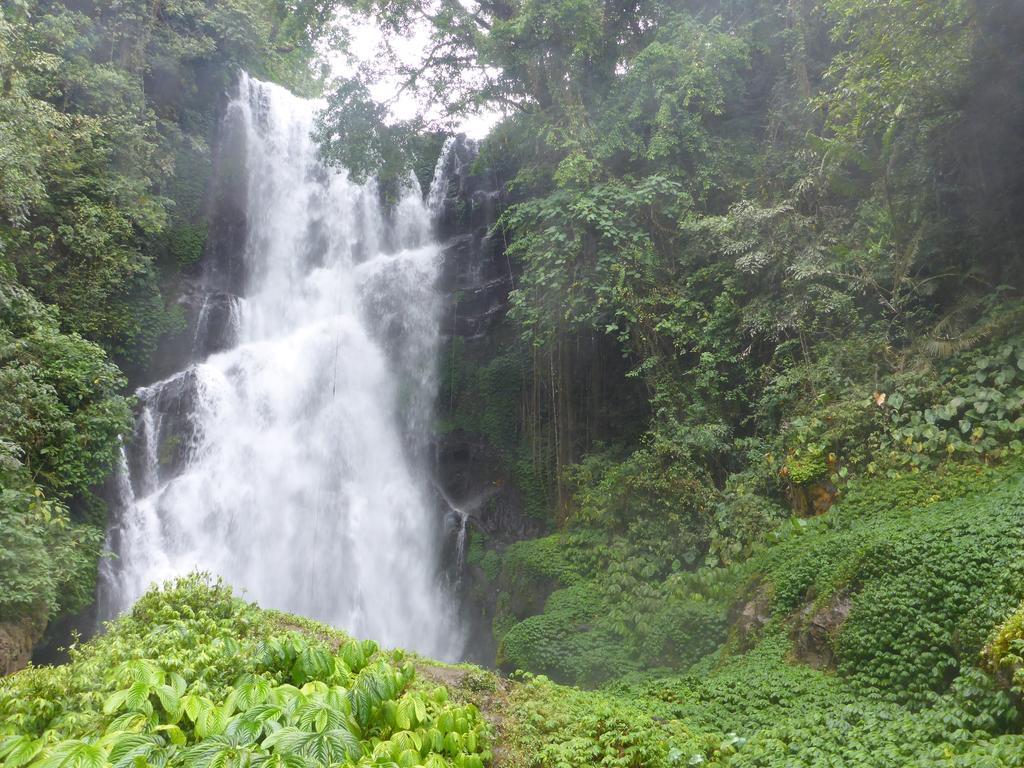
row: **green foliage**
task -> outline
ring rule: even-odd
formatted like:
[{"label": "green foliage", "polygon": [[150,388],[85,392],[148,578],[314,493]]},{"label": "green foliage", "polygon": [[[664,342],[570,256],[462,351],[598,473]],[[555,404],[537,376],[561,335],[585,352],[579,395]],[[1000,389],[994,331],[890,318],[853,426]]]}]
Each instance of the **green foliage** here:
[{"label": "green foliage", "polygon": [[633,529],[627,538],[592,529],[579,529],[568,534],[521,542],[509,547],[503,557],[494,628],[499,644],[499,663],[508,670],[523,669],[540,672],[562,682],[595,685],[647,668],[686,668],[723,643],[726,633],[726,597],[731,594],[733,575],[724,569],[706,569],[689,574],[670,552],[666,561],[663,547],[649,540],[650,529]]},{"label": "green foliage", "polygon": [[914,475],[898,480],[872,480],[850,487],[848,498],[829,516],[797,527],[792,533],[754,556],[742,569],[771,586],[775,617],[786,617],[807,602],[822,606],[840,589],[853,596],[849,617],[842,623],[835,645],[839,672],[854,683],[877,694],[915,701],[927,700],[928,691],[941,691],[975,660],[990,630],[1024,591],[1024,576],[1015,557],[1016,539],[1023,527],[1020,476],[1014,472],[996,472],[953,466],[937,479]]},{"label": "green foliage", "polygon": [[664,562],[682,561],[689,565],[695,563],[705,546],[710,508],[713,496],[710,482],[695,469],[687,443],[695,440],[671,440],[662,438],[653,440],[620,463],[610,462],[607,458],[593,455],[569,470],[570,484],[575,490],[573,523],[625,533],[633,541],[642,542]]},{"label": "green foliage", "polygon": [[521,494],[525,514],[539,520],[546,520],[551,510],[553,478],[547,450],[529,438],[530,427],[521,423],[520,398],[526,383],[527,364],[519,351],[484,357],[468,353],[464,338],[455,335],[441,352],[440,361],[441,378],[438,402],[439,428],[447,433],[461,430],[475,437],[482,437],[498,453],[503,471]]},{"label": "green foliage", "polygon": [[[1010,2],[716,2],[679,5],[572,0],[472,4],[402,1],[349,3],[394,32],[426,19],[430,39],[423,67],[398,66],[407,87],[458,112],[480,103],[510,108],[484,153],[511,179],[500,223],[515,286],[510,317],[489,350],[469,359],[457,339],[446,352],[443,427],[487,438],[534,515],[564,524],[557,535],[514,545],[500,556],[473,536],[468,558],[496,582],[500,660],[574,683],[612,684],[598,693],[564,689],[534,677],[511,693],[509,740],[522,765],[1015,766],[1024,762],[1019,713],[1001,683],[1019,692],[1022,494],[1018,464],[1024,420],[1024,343],[1019,338],[1022,224],[1023,14]],[[65,510],[108,470],[126,411],[117,374],[82,336],[139,365],[178,319],[165,307],[161,282],[196,260],[205,239],[197,214],[213,105],[237,66],[277,76],[300,69],[335,4],[242,1],[160,6],[16,2],[0,16],[0,245],[20,284],[63,311],[49,315],[15,287],[0,330],[4,381],[0,555],[4,617],[83,603],[98,533]],[[479,714],[418,686],[398,656],[238,603],[226,589],[192,580],[148,597],[105,637],[76,651],[71,667],[23,673],[0,687],[0,759],[13,766],[383,764],[475,767],[488,756]],[[385,197],[424,172],[425,140],[389,118],[360,79],[339,84],[320,125],[326,154],[361,177],[377,170]],[[851,610],[826,632],[836,674],[796,663],[798,641],[839,595]],[[753,585],[763,586],[769,614],[742,642],[722,643]],[[835,487],[839,505],[811,520],[790,517],[784,502],[813,485]],[[973,667],[986,640],[991,680]],[[502,686],[477,685],[475,692],[499,698]]]},{"label": "green foliage", "polygon": [[637,669],[637,663],[611,627],[598,620],[602,603],[600,592],[590,583],[582,583],[552,593],[546,602],[543,613],[529,617],[513,626],[503,637],[498,659],[505,667],[533,670],[548,674],[561,681],[594,686]]},{"label": "green foliage", "polygon": [[493,549],[487,547],[486,536],[479,529],[472,528],[468,531],[469,537],[469,543],[467,548],[466,559],[467,565],[479,567],[488,583],[494,583],[498,578],[502,563],[502,556]]},{"label": "green foliage", "polygon": [[[1013,765],[1021,762],[1020,727],[1007,696],[974,668],[985,638],[1020,600],[1024,581],[1015,553],[1022,528],[1019,473],[1021,230],[1020,174],[1000,158],[1020,160],[1022,16],[1010,3],[871,2],[636,4],[550,0],[467,7],[445,3],[431,18],[427,67],[404,71],[406,85],[459,110],[473,101],[514,107],[483,148],[483,159],[511,179],[499,224],[515,279],[510,319],[487,359],[452,363],[448,420],[507,446],[514,435],[534,477],[554,477],[548,514],[561,533],[514,546],[503,556],[494,628],[505,667],[522,666],[567,682],[593,684],[690,669],[693,676],[614,686],[576,698],[542,680],[523,709],[524,764]],[[786,662],[813,619],[839,596],[851,610],[825,631],[837,674]],[[735,618],[760,584],[770,617],[753,616],[749,637],[722,645],[728,616]],[[413,1],[361,4],[389,29],[402,30],[425,6]],[[516,387],[493,391],[478,374],[492,361],[515,361]],[[995,668],[1014,671],[1013,619],[992,646]],[[799,503],[815,488],[827,497],[813,520]],[[631,733],[644,733],[651,752],[631,753]]]},{"label": "green foliage", "polygon": [[529,617],[514,626],[503,636],[499,659],[505,667],[534,670],[560,681],[590,686],[598,685],[651,668],[685,669],[716,649],[725,641],[727,624],[724,608],[719,602],[700,599],[670,588],[654,586],[641,592],[633,601],[624,603],[622,594],[598,582],[583,582],[551,593],[541,614]]},{"label": "green foliage", "polygon": [[646,703],[646,710],[667,720],[676,719],[710,743],[728,744],[730,748],[686,753],[690,764],[745,766],[784,766],[851,765],[876,767],[960,765],[965,766],[1011,766],[1024,754],[1021,736],[1006,733],[1014,728],[1014,713],[1008,698],[976,671],[965,674],[947,695],[924,698],[916,711],[856,693],[839,679],[785,660],[787,641],[781,633],[772,633],[753,651],[714,669],[709,664],[696,675],[613,687],[608,693]]},{"label": "green foliage", "polygon": [[395,187],[408,183],[408,177],[413,171],[412,148],[419,125],[415,123],[388,123],[388,109],[372,100],[366,86],[357,79],[344,81],[331,95],[324,110],[318,117],[317,135],[326,158],[346,168],[354,180],[362,184],[372,175],[384,184],[386,197],[397,200]]},{"label": "green foliage", "polygon": [[984,663],[987,669],[1005,680],[1018,696],[1024,689],[1024,603],[1021,603],[996,629],[986,645],[983,654]]},{"label": "green foliage", "polygon": [[[118,393],[125,383],[119,371],[107,361],[102,349],[77,335],[61,333],[55,312],[42,306],[25,290],[0,273],[0,388],[6,393],[0,405],[0,541],[0,576],[5,586],[0,599],[0,617],[8,619],[32,613],[48,616],[80,609],[92,600],[96,564],[102,542],[104,521],[85,514],[97,504],[90,492],[105,478],[115,460],[118,435],[128,430],[132,421],[129,402]],[[67,504],[72,503],[80,514],[71,516]]]},{"label": "green foliage", "polygon": [[452,422],[443,425],[447,430],[460,429],[484,436],[491,445],[512,455],[519,446],[518,440],[517,401],[523,384],[524,364],[518,355],[512,354],[494,357],[483,363],[468,356],[465,349],[465,340],[454,336],[449,348],[443,351],[441,357],[443,377],[440,388],[440,404]]},{"label": "green foliage", "polygon": [[905,389],[897,389],[887,400],[892,425],[889,439],[892,446],[904,446],[909,455],[904,461],[914,467],[932,467],[943,453],[974,456],[988,461],[1024,452],[1024,339],[1012,338],[957,357],[941,370],[937,379],[926,386],[911,384]]},{"label": "green foliage", "polygon": [[168,228],[165,237],[167,248],[177,264],[185,266],[197,263],[202,255],[207,235],[206,228],[199,225],[182,224]]},{"label": "green foliage", "polygon": [[[963,661],[973,662],[987,633],[1021,591],[1024,575],[1016,565],[1015,548],[1007,543],[1022,530],[1020,488],[1014,492],[971,504],[937,505],[932,514],[946,518],[941,524],[932,523],[927,531],[911,526],[897,539],[872,547],[850,576],[852,584],[868,582],[855,598],[853,610],[839,637],[840,671],[873,688],[889,688],[909,698],[929,689],[941,690]],[[978,519],[985,519],[985,529],[979,530]]]},{"label": "green foliage", "polygon": [[578,566],[569,558],[572,554],[561,537],[554,535],[537,539],[526,540],[514,543],[504,553],[502,565],[503,571],[502,577],[508,580],[509,589],[513,591],[529,591],[546,583],[570,584],[578,578]]},{"label": "green foliage", "polygon": [[617,683],[593,692],[562,689],[541,678],[527,678],[527,685],[512,694],[512,713],[516,721],[506,742],[514,756],[513,765],[674,765],[793,766],[852,765],[879,768],[910,766],[1014,766],[1024,757],[1024,740],[1017,732],[1016,713],[1008,696],[977,670],[966,671],[944,696],[930,695],[920,699],[914,709],[863,694],[835,676],[786,661],[789,644],[784,633],[774,629],[751,652],[723,661],[713,656],[686,675]]},{"label": "green foliage", "polygon": [[677,755],[696,753],[689,734],[677,723],[653,716],[626,698],[557,687],[544,677],[526,676],[524,685],[516,692],[511,710],[519,725],[512,735],[510,747],[523,758],[515,764],[528,768],[547,766],[577,767],[599,765],[621,768],[661,768],[685,763]]},{"label": "green foliage", "polygon": [[[34,614],[46,618],[86,607],[94,598],[96,568],[103,542],[103,529],[96,525],[73,522],[65,506],[59,502],[46,499],[38,487],[25,483],[18,466],[11,472],[9,468],[15,461],[12,456],[0,453],[0,459],[5,465],[0,471],[3,488],[0,492],[0,575],[5,586],[0,601],[0,620],[17,619]],[[0,444],[0,452],[8,446]]]},{"label": "green foliage", "polygon": [[703,561],[709,566],[726,565],[747,558],[755,548],[792,513],[779,499],[779,475],[772,455],[763,441],[756,440],[747,445],[748,467],[729,476],[722,492],[717,498],[710,521],[708,551]]},{"label": "green foliage", "polygon": [[75,334],[60,333],[57,314],[41,306],[27,291],[5,278],[0,278],[0,381],[6,395],[0,410],[0,432],[21,448],[25,473],[49,492],[65,500],[102,482],[114,461],[117,436],[128,429],[131,423],[128,401],[117,393],[126,383],[118,370],[108,362],[102,350]]},{"label": "green foliage", "polygon": [[691,573],[665,561],[647,533],[615,536],[584,530],[518,544],[506,555],[495,630],[501,642],[499,660],[505,668],[534,670],[566,682],[595,685],[659,667],[683,671],[713,653],[725,642],[729,609],[752,581],[767,586],[773,621],[790,623],[800,633],[804,606],[823,610],[838,591],[849,597],[851,607],[830,641],[839,672],[858,695],[912,702],[925,701],[971,669],[989,633],[1024,592],[1024,574],[1015,555],[1023,523],[1020,473],[1011,467],[994,470],[974,465],[948,464],[938,473],[855,481],[848,486],[839,505],[822,518],[789,522],[763,537],[748,558],[726,568],[707,567]]},{"label": "green foliage", "polygon": [[0,688],[0,753],[9,766],[105,768],[142,763],[200,768],[240,764],[295,766],[349,765],[448,768],[481,768],[489,756],[489,730],[474,706],[450,703],[445,688],[415,689],[413,664],[382,655],[372,642],[358,642],[331,632],[334,643],[324,643],[295,632],[279,633],[271,616],[233,597],[229,588],[194,576],[143,596],[129,617],[111,627],[107,635],[74,651],[70,666],[28,671],[6,680]]},{"label": "green foliage", "polygon": [[[422,67],[383,60],[374,71],[398,76],[407,90],[458,114],[479,103],[513,108],[484,145],[482,161],[511,179],[499,224],[515,276],[509,335],[495,343],[494,361],[518,357],[519,393],[485,390],[471,402],[451,402],[451,421],[495,407],[516,425],[499,432],[528,440],[533,474],[555,479],[550,516],[560,523],[569,508],[565,470],[610,442],[645,463],[647,445],[700,438],[693,470],[729,495],[707,537],[724,560],[748,550],[792,486],[842,482],[857,472],[888,471],[891,463],[933,466],[950,454],[963,458],[1016,451],[1016,383],[937,394],[929,365],[937,350],[961,352],[1005,335],[1019,322],[1021,213],[1024,208],[1018,177],[999,157],[1021,157],[1015,134],[1024,113],[1020,71],[1022,18],[1009,2],[895,2],[883,13],[864,0],[835,0],[821,4],[712,2],[678,6],[553,0],[466,9],[449,2],[427,12],[419,0],[357,4],[387,29],[400,32],[425,13],[432,41]],[[762,441],[784,479],[758,483],[769,504],[730,490],[747,484],[751,440]],[[627,464],[592,485],[626,496],[633,474]],[[960,405],[943,417],[956,397],[1003,414],[979,427]],[[677,485],[680,467],[674,461],[648,471],[649,487]],[[874,396],[898,394],[899,406],[876,404]],[[727,518],[745,533],[733,537],[720,523]]]}]

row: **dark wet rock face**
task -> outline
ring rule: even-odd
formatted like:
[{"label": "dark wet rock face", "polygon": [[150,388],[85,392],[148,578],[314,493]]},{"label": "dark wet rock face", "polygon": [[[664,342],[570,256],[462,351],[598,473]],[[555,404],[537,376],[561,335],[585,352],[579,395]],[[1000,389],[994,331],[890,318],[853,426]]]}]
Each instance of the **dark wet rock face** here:
[{"label": "dark wet rock face", "polygon": [[193,348],[193,353],[199,358],[233,347],[237,338],[237,326],[238,299],[234,294],[218,291],[212,291],[204,295],[197,314],[196,327]]},{"label": "dark wet rock face", "polygon": [[505,316],[513,280],[501,233],[492,231],[503,199],[503,183],[492,170],[477,168],[475,143],[459,136],[455,141],[444,165],[445,195],[440,207],[437,226],[440,235],[445,241],[443,266],[439,283],[441,291],[446,295],[448,311],[442,323],[442,333],[449,337],[460,337],[471,345],[482,346],[489,342],[488,334]]},{"label": "dark wet rock face", "polygon": [[32,658],[33,650],[43,637],[47,624],[47,609],[43,606],[32,613],[18,620],[0,622],[0,676],[11,674],[24,668]]},{"label": "dark wet rock face", "polygon": [[199,441],[198,430],[192,415],[195,411],[198,381],[195,371],[190,369],[167,382],[156,391],[150,403],[157,423],[156,442],[157,460],[160,468],[161,480],[177,475],[186,467],[191,448]]},{"label": "dark wet rock face", "polygon": [[128,461],[136,497],[149,494],[161,483],[178,475],[185,469],[191,453],[200,438],[194,414],[196,407],[198,378],[194,370],[190,368],[155,385],[138,390],[139,410],[132,439],[127,447]]},{"label": "dark wet rock face", "polygon": [[[477,163],[477,144],[461,135],[453,141],[439,168],[442,198],[436,202],[437,231],[444,240],[443,262],[438,282],[444,305],[440,331],[449,344],[459,343],[459,353],[469,365],[485,363],[495,352],[492,331],[506,317],[513,280],[501,237],[492,231],[502,202],[504,184],[497,174]],[[499,541],[514,541],[537,533],[536,523],[523,518],[520,500],[507,475],[507,470],[497,451],[483,437],[460,429],[434,437],[435,482],[448,503],[470,517],[473,526]]]},{"label": "dark wet rock face", "polygon": [[[504,203],[504,182],[499,173],[478,161],[476,143],[457,136],[442,164],[442,200],[436,200],[437,230],[443,243],[443,261],[438,284],[444,300],[440,331],[448,354],[457,349],[459,365],[470,371],[486,365],[496,357],[514,280],[502,233],[493,229]],[[468,658],[481,663],[493,664],[496,652],[492,628],[497,588],[477,562],[467,562],[467,550],[473,540],[482,539],[487,550],[500,552],[514,542],[544,534],[543,523],[525,514],[521,493],[510,475],[508,459],[482,435],[459,428],[435,435],[433,445],[434,481],[444,510],[443,523],[446,533],[445,559],[463,606],[462,616],[470,636]],[[441,418],[458,416],[445,411],[447,403],[438,403]]]},{"label": "dark wet rock face", "polygon": [[240,296],[244,294],[246,275],[244,255],[248,235],[247,206],[247,189],[245,169],[245,133],[239,117],[229,110],[221,123],[215,143],[216,150],[208,192],[207,235],[202,256],[198,264],[184,271],[176,304],[181,309],[185,319],[184,328],[162,340],[149,371],[148,381],[158,380],[214,353],[232,347],[235,341],[236,315]]},{"label": "dark wet rock face", "polygon": [[233,112],[229,110],[221,124],[221,134],[218,138],[209,198],[212,202],[208,237],[202,260],[202,285],[212,292],[222,292],[237,296],[244,293],[246,278],[244,254],[248,234],[245,129],[242,116]]},{"label": "dark wet rock face", "polygon": [[852,598],[846,591],[840,591],[831,597],[826,604],[817,606],[813,603],[807,605],[799,612],[793,633],[794,655],[796,659],[817,669],[834,669],[836,660],[835,651],[835,641],[852,608]]},{"label": "dark wet rock face", "polygon": [[457,135],[443,163],[440,177],[444,179],[443,198],[437,217],[437,230],[440,238],[446,239],[470,233],[480,233],[490,228],[496,219],[502,197],[503,185],[493,170],[481,167],[477,161],[479,148],[477,142]]},{"label": "dark wet rock face", "polygon": [[484,440],[459,429],[439,438],[435,446],[436,481],[444,497],[467,512],[475,529],[486,535],[493,544],[501,545],[541,535],[544,529],[539,521],[523,514],[522,501],[518,490],[506,473],[506,468],[498,453]]},{"label": "dark wet rock face", "polygon": [[158,382],[137,390],[139,405],[134,433],[128,445],[128,461],[135,483],[142,486],[133,489],[136,494],[150,493],[159,482],[180,475],[198,438],[192,414],[195,408],[198,379],[190,365],[236,345],[238,318],[246,279],[244,254],[248,235],[245,154],[245,132],[241,117],[231,107],[221,122],[215,145],[214,167],[209,187],[208,233],[201,261],[182,282],[177,304],[182,309],[186,322],[182,331],[164,340],[150,372],[149,380]]}]

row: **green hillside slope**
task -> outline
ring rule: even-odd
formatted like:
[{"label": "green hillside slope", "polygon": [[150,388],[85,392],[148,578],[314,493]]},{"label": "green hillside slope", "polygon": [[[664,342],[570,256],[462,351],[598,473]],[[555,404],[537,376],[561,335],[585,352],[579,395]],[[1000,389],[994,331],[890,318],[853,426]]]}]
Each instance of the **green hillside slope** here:
[{"label": "green hillside slope", "polygon": [[[784,529],[741,565],[669,579],[658,587],[662,599],[632,600],[578,562],[551,569],[553,548],[542,539],[522,545],[516,563],[550,567],[537,578],[556,584],[543,613],[513,625],[503,643],[506,663],[524,661],[570,683],[602,678],[602,687],[588,691],[522,672],[509,678],[467,665],[448,667],[401,651],[385,652],[314,622],[260,609],[232,596],[228,588],[194,577],[150,593],[105,635],[74,650],[68,666],[27,670],[4,680],[0,692],[0,755],[9,767],[92,768],[153,765],[212,766],[258,765],[503,766],[1018,766],[1024,763],[1021,708],[1022,612],[1015,611],[1024,592],[1024,473],[1016,466],[989,468],[959,465],[939,473],[863,482],[827,514]],[[632,641],[617,635],[617,620],[633,606],[633,623],[649,627]]]}]

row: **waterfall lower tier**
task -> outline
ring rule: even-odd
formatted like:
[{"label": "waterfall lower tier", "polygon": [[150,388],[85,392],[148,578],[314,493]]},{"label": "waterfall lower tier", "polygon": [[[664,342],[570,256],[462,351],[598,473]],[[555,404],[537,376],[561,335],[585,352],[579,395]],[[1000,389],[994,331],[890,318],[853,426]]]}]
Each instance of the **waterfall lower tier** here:
[{"label": "waterfall lower tier", "polygon": [[174,376],[138,391],[140,414],[124,460],[120,506],[110,531],[110,547],[118,557],[103,565],[100,612],[109,617],[127,608],[151,583],[197,569],[219,575],[259,603],[328,621],[360,636],[453,660],[463,652],[456,610],[440,576],[441,527],[424,460],[436,386],[439,247],[433,239],[430,213],[413,179],[401,203],[385,211],[372,185],[358,186],[322,163],[310,135],[316,106],[279,88],[244,76],[226,114],[223,141],[232,142],[234,197],[246,227],[237,263],[208,265],[210,299],[196,325],[196,355],[212,353]]}]

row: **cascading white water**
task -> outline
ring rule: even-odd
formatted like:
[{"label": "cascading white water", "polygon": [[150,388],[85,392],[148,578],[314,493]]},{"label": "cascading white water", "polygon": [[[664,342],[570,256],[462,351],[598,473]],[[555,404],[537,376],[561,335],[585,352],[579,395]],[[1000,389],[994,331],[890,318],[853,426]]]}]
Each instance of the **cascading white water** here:
[{"label": "cascading white water", "polygon": [[[228,117],[243,127],[246,194],[245,296],[233,307],[235,345],[166,380],[138,391],[141,410],[132,447],[131,473],[109,541],[118,558],[104,565],[100,611],[109,616],[125,609],[152,583],[199,568],[221,576],[263,605],[314,617],[389,645],[404,646],[447,659],[463,652],[454,607],[439,579],[439,535],[427,477],[417,461],[432,411],[438,331],[436,280],[441,248],[432,241],[430,213],[414,180],[393,212],[384,211],[372,184],[358,186],[320,161],[311,133],[316,105],[275,86],[243,76]],[[177,430],[167,428],[161,403],[171,391],[189,391]],[[170,472],[171,456],[181,453],[181,467]]]}]

